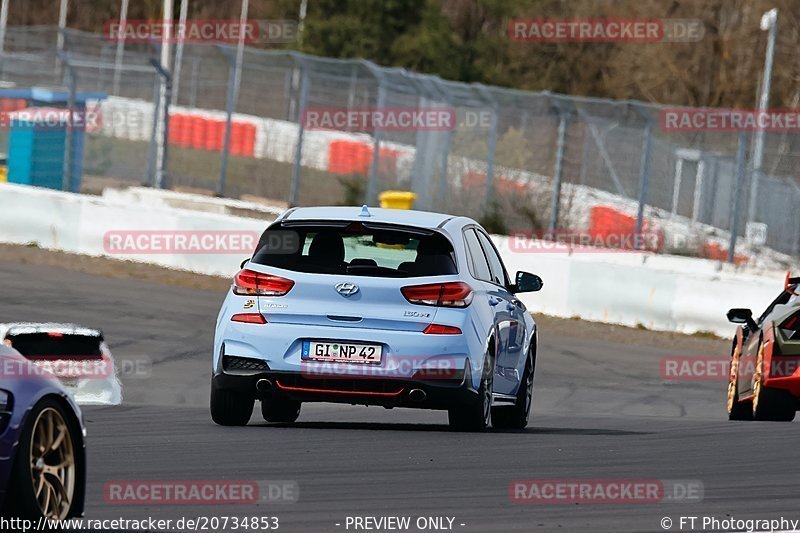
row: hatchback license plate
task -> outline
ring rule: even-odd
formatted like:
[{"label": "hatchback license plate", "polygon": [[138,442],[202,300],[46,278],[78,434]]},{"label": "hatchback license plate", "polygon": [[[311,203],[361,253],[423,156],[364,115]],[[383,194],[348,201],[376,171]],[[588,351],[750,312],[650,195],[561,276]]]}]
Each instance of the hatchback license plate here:
[{"label": "hatchback license plate", "polygon": [[308,341],[303,342],[302,359],[307,360],[334,362],[366,364],[380,364],[382,356],[382,349],[381,345],[332,342]]}]

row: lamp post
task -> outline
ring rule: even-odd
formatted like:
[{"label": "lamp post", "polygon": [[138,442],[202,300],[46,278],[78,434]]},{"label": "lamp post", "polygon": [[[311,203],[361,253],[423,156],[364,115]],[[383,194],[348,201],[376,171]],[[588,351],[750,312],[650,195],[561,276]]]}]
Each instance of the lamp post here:
[{"label": "lamp post", "polygon": [[[769,32],[765,59],[761,83],[758,107],[759,116],[766,111],[769,104],[769,98],[777,28],[778,9],[774,8],[762,15],[760,26],[761,30]],[[763,162],[763,148],[765,133],[762,128],[758,128],[755,134],[753,149],[752,170],[748,208],[748,223],[754,223],[756,218],[758,189],[761,170]]]}]

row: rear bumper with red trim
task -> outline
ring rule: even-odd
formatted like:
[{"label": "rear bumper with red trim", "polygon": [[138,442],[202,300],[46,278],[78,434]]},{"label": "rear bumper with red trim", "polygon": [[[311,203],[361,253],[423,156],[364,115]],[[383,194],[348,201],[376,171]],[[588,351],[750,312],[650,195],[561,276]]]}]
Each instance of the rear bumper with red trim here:
[{"label": "rear bumper with red trim", "polygon": [[[382,378],[378,377],[308,375],[303,373],[267,370],[246,375],[229,373],[223,370],[217,371],[212,379],[212,388],[234,390],[261,399],[269,397],[285,397],[304,402],[328,402],[358,405],[377,405],[387,407],[404,407],[430,409],[447,409],[455,406],[472,404],[478,400],[478,394],[467,377],[471,371],[467,362],[467,367],[445,377],[416,375],[411,379]],[[269,380],[269,391],[256,389],[259,380]],[[412,390],[424,391],[424,398],[418,392],[410,394]]]}]

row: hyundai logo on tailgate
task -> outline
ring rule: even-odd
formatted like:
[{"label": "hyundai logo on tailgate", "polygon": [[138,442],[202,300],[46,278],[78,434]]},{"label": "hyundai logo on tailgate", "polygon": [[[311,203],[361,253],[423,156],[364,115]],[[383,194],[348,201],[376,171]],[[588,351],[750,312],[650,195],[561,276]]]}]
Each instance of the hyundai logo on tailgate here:
[{"label": "hyundai logo on tailgate", "polygon": [[359,287],[353,283],[349,282],[342,282],[335,285],[335,289],[342,295],[346,297],[351,296],[355,294],[359,291]]}]

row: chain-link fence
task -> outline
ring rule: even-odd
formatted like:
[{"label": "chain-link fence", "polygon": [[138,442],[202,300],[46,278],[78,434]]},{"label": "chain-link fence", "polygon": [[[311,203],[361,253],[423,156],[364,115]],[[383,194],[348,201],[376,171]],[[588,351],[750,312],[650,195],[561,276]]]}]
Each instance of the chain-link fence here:
[{"label": "chain-link fence", "polygon": [[[749,161],[751,134],[734,131],[680,131],[663,127],[665,107],[639,102],[581,98],[459,83],[357,60],[335,60],[288,52],[245,48],[240,72],[236,73],[236,46],[185,42],[180,67],[174,72],[163,186],[288,205],[375,203],[380,192],[394,188],[417,193],[416,208],[474,216],[495,231],[583,228],[596,222],[599,207],[610,208],[639,231],[665,226],[675,233],[699,232],[718,237],[733,259],[728,233],[757,240],[784,253],[797,255],[800,239],[800,190],[796,178],[800,138],[796,131],[765,134],[763,169],[754,187]],[[84,187],[94,183],[154,183],[155,116],[159,83],[165,83],[152,62],[160,54],[158,42],[119,45],[95,34],[69,30],[63,32],[63,55],[59,57],[56,27],[11,27],[7,31],[5,52],[0,58],[0,77],[19,86],[65,85],[69,62],[78,91],[99,91],[109,94],[100,104],[105,122],[99,130],[87,133]],[[307,113],[316,110],[394,110],[440,110],[454,117],[449,128],[383,128],[364,125],[342,129],[309,127]],[[667,252],[695,253],[688,241],[671,241]],[[755,192],[754,217],[747,216],[751,193]]]}]

